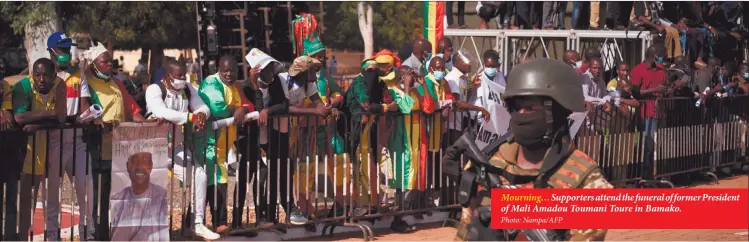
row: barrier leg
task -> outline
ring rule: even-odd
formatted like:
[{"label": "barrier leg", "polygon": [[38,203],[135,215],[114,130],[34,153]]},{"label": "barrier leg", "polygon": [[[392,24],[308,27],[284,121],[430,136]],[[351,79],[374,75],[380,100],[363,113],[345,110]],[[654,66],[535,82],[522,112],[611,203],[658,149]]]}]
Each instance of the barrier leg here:
[{"label": "barrier leg", "polygon": [[665,184],[667,186],[671,188],[675,188],[675,185],[671,182],[665,179],[660,179],[662,180],[641,180],[637,183],[636,188],[657,188],[661,187],[659,185]]},{"label": "barrier leg", "polygon": [[709,177],[713,178],[713,179],[715,182],[715,184],[719,184],[719,180],[717,176],[714,172],[706,171],[707,172],[703,172],[702,174]]}]

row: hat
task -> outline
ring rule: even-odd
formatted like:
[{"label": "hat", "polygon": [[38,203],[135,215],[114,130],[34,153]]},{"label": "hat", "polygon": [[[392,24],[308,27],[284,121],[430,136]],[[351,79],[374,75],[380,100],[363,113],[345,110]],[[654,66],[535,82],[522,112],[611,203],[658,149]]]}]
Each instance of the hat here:
[{"label": "hat", "polygon": [[289,75],[293,77],[297,75],[310,69],[318,68],[322,66],[322,63],[315,59],[308,56],[301,56],[294,59],[294,60],[290,68],[289,69]]},{"label": "hat", "polygon": [[314,55],[324,50],[325,48],[319,36],[319,29],[316,18],[311,14],[307,13],[303,13],[292,21],[292,25],[293,37],[292,42],[294,43],[295,53],[298,55],[305,55],[309,56]]},{"label": "hat", "polygon": [[75,46],[72,39],[66,36],[66,34],[62,32],[55,32],[48,37],[47,44],[47,48],[49,49],[57,47],[60,48],[64,48],[68,47]]},{"label": "hat", "polygon": [[84,52],[83,53],[83,57],[90,62],[92,62],[102,54],[108,51],[101,42],[97,42],[97,43]]},{"label": "hat", "polygon": [[363,70],[371,66],[376,66],[377,64],[377,62],[373,59],[367,59],[362,62],[362,64],[361,69]]},{"label": "hat", "polygon": [[373,58],[374,59],[379,63],[384,63],[391,64],[396,68],[400,68],[401,64],[401,60],[400,59],[396,54],[391,51],[387,49],[383,49],[374,55]]},{"label": "hat", "polygon": [[274,62],[280,63],[275,59],[262,51],[256,48],[253,48],[245,57],[251,68],[255,68],[254,67],[259,65],[261,69],[265,68],[269,63]]}]

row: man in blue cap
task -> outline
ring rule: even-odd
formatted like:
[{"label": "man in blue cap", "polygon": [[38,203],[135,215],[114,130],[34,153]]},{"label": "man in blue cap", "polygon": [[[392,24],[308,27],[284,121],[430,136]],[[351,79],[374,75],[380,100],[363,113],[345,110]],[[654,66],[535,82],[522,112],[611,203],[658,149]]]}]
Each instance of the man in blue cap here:
[{"label": "man in blue cap", "polygon": [[[58,216],[60,209],[60,197],[59,190],[61,175],[60,168],[73,181],[79,204],[79,212],[81,219],[78,230],[82,238],[89,240],[94,240],[93,198],[93,179],[91,171],[91,164],[87,164],[86,144],[82,138],[83,134],[82,130],[65,129],[62,137],[59,132],[49,132],[49,154],[58,154],[49,156],[48,163],[48,170],[49,178],[47,193],[47,231],[49,239],[60,240],[58,230],[60,222]],[[81,78],[81,72],[76,65],[71,64],[71,47],[76,45],[71,38],[67,37],[65,33],[55,32],[47,38],[47,49],[54,63],[57,76],[63,80],[66,87],[67,116],[77,116],[82,110],[86,110],[90,107],[87,101],[90,96],[85,78]]]}]

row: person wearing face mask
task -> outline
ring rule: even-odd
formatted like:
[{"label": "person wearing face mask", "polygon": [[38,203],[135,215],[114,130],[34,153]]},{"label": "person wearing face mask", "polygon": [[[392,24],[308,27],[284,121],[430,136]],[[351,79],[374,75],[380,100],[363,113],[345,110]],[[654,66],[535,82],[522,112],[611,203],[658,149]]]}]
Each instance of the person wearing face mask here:
[{"label": "person wearing face mask", "polygon": [[[444,111],[431,115],[432,123],[427,127],[429,134],[442,134],[446,127],[446,119],[449,109],[442,109],[440,104],[454,99],[449,85],[445,79],[447,69],[445,62],[441,57],[438,56],[431,59],[429,66],[429,73],[424,79],[424,85],[416,88],[418,92],[428,91],[423,93],[428,94],[432,99],[436,109],[441,109]],[[438,163],[441,156],[440,151],[442,147],[442,135],[429,135],[427,159],[426,183],[428,187],[434,186],[435,192],[441,191],[440,197],[447,197],[447,191],[440,189],[447,184],[445,177],[439,174]],[[445,199],[438,200],[442,206],[447,203]],[[435,194],[429,194],[435,200],[438,196]],[[435,179],[435,177],[442,177],[442,179]]]},{"label": "person wearing face mask", "polygon": [[415,70],[418,74],[423,76],[427,74],[427,68],[425,64],[431,57],[432,50],[432,46],[430,42],[424,39],[420,38],[414,41],[412,55],[404,61],[402,65],[404,66],[408,66]]},{"label": "person wearing face mask", "polygon": [[580,61],[580,55],[577,51],[573,50],[567,50],[565,53],[565,57],[564,62],[572,67],[576,69],[579,68],[582,63]]},{"label": "person wearing face mask", "polygon": [[442,37],[438,42],[437,52],[437,56],[443,58],[446,71],[450,71],[453,67],[452,56],[453,52],[453,48],[451,39],[448,37]]},{"label": "person wearing face mask", "polygon": [[[397,70],[397,77],[400,84],[401,90],[407,90],[406,87],[410,87],[409,95],[414,102],[411,111],[410,115],[404,115],[405,131],[409,139],[409,145],[411,152],[412,169],[416,171],[417,180],[417,184],[416,188],[419,194],[418,198],[426,198],[425,189],[428,189],[430,184],[427,174],[427,147],[428,143],[427,134],[427,121],[434,112],[436,99],[433,98],[431,93],[425,90],[425,80],[419,77],[410,67],[403,66]],[[414,205],[418,208],[424,208],[424,201],[420,200]],[[433,202],[426,201],[426,206],[434,206]],[[423,215],[415,215],[420,218]]]},{"label": "person wearing face mask", "polygon": [[[257,80],[258,86],[263,94],[264,103],[266,107],[260,112],[259,125],[268,131],[269,138],[267,142],[261,141],[268,156],[269,164],[269,174],[280,174],[280,182],[275,179],[271,179],[268,189],[270,194],[280,194],[280,202],[287,214],[289,220],[292,224],[299,225],[307,224],[308,219],[295,205],[293,195],[283,188],[293,184],[294,171],[289,175],[289,167],[296,164],[287,162],[290,148],[290,120],[286,118],[280,118],[269,120],[270,115],[277,114],[292,114],[307,116],[311,119],[328,117],[329,114],[337,115],[337,110],[328,108],[321,101],[318,93],[318,89],[315,83],[317,79],[315,74],[323,65],[315,59],[308,56],[303,56],[296,58],[290,67],[288,72],[281,73],[280,63],[265,54],[256,52],[257,56],[262,56],[258,62],[250,61],[251,65],[261,65],[260,70]],[[264,223],[271,221],[278,224],[279,220],[275,217],[278,201],[277,196],[272,195],[264,217],[260,220]],[[310,103],[305,106],[305,99],[310,99]],[[306,123],[314,127],[315,123]],[[267,124],[271,128],[264,128]],[[308,164],[299,164],[303,167]]]},{"label": "person wearing face mask", "polygon": [[[630,81],[634,88],[635,97],[639,100],[645,100],[645,104],[640,113],[644,119],[644,136],[645,140],[644,145],[644,169],[648,170],[652,169],[654,158],[654,151],[655,143],[653,135],[655,134],[660,117],[656,115],[655,101],[658,97],[662,97],[667,90],[667,73],[662,65],[665,57],[666,57],[665,48],[660,48],[656,45],[652,45],[646,49],[645,58],[642,63],[633,68],[630,75]],[[646,173],[644,179],[652,179],[652,173]]]},{"label": "person wearing face mask", "polygon": [[[128,121],[143,122],[147,120],[141,115],[141,109],[127,90],[122,81],[112,77],[111,53],[106,49],[102,43],[97,43],[82,54],[88,63],[86,72],[81,78],[82,85],[87,85],[91,96],[87,102],[91,104],[96,104],[102,107],[102,116],[94,121],[101,129],[101,133],[95,133],[99,130],[90,130],[95,135],[102,135],[101,142],[97,139],[87,141],[88,151],[102,151],[91,153],[92,159],[92,170],[94,177],[101,177],[94,181],[93,191],[95,199],[101,198],[98,203],[94,202],[94,213],[98,215],[98,224],[96,231],[98,240],[105,240],[109,239],[109,213],[109,197],[111,186],[111,173],[113,129],[117,127],[119,123]],[[85,110],[89,107],[81,106],[81,110]]]},{"label": "person wearing face mask", "polygon": [[[309,56],[317,60],[322,65],[316,73],[316,85],[321,101],[326,107],[340,109],[343,103],[342,91],[333,77],[331,71],[327,65],[325,48],[321,40],[314,16],[310,14],[304,14],[292,23],[295,34],[296,45],[302,48],[301,55]],[[336,203],[335,210],[331,210],[331,216],[344,214],[344,186],[343,182],[344,166],[344,144],[340,134],[345,132],[345,119],[331,120],[336,123],[335,129],[328,129],[327,121],[315,127],[316,148],[318,157],[322,159],[326,156],[331,161],[327,163],[330,176],[336,175],[332,178],[336,187],[335,198]],[[300,166],[297,176],[302,176],[301,180],[305,181],[309,192],[314,186],[315,176],[308,176],[307,169],[311,169],[310,174],[316,174],[314,167]],[[307,192],[299,192],[300,204],[304,204],[305,211],[312,207],[307,198]],[[292,143],[301,139],[297,136],[306,137],[306,134],[293,133],[291,139]],[[355,216],[365,215],[366,210],[356,208]],[[307,224],[307,230],[315,231],[314,224]],[[309,105],[312,101],[306,98],[305,105]],[[298,123],[299,118],[294,118],[294,123]],[[327,152],[324,148],[330,148]]]},{"label": "person wearing face mask", "polygon": [[[341,89],[333,77],[334,71],[334,67],[328,68],[326,58],[325,48],[320,38],[316,19],[313,15],[304,13],[293,22],[292,26],[295,32],[295,45],[301,48],[301,55],[309,56],[322,63],[322,67],[316,73],[316,85],[318,90],[318,94],[321,100],[326,107],[340,109],[343,103],[343,98]],[[336,211],[330,211],[342,215],[344,210],[343,204],[344,196],[343,178],[344,170],[344,144],[340,134],[345,132],[346,120],[340,119],[335,121],[336,125],[335,133],[328,133],[326,125],[316,126],[317,141],[322,143],[317,144],[317,149],[324,151],[325,146],[333,148],[330,152],[318,152],[321,158],[326,154],[330,156],[330,160],[328,169],[331,176],[336,175],[336,203],[337,201]],[[315,180],[313,176],[303,178],[312,189],[312,184]],[[306,193],[300,193],[300,203],[307,204]],[[359,209],[355,209],[357,217],[363,215],[365,210]],[[330,145],[323,142],[326,137],[333,137]],[[298,174],[306,176],[306,172],[301,170],[305,167],[300,167],[300,171]],[[291,137],[292,142],[300,139],[296,137]],[[313,224],[309,224],[308,229],[312,230]],[[309,104],[311,101],[307,99],[305,104]],[[335,173],[333,169],[338,169]]]},{"label": "person wearing face mask", "polygon": [[[354,178],[356,184],[354,189],[360,193],[359,197],[361,206],[368,206],[378,207],[378,186],[369,184],[378,184],[378,166],[381,156],[378,140],[379,127],[377,122],[379,118],[372,114],[364,114],[371,110],[381,112],[383,100],[383,94],[386,90],[385,83],[379,81],[378,76],[382,74],[377,67],[377,61],[373,58],[362,61],[361,66],[361,73],[353,79],[345,95],[345,113],[351,119],[352,125],[348,138],[350,156],[354,159],[354,171],[358,173]],[[374,56],[386,54],[388,50],[382,50]],[[394,58],[397,64],[400,58]],[[368,192],[371,196],[362,195]]]},{"label": "person wearing face mask", "polygon": [[[396,190],[396,204],[405,204],[407,209],[414,205],[418,180],[418,160],[414,160],[413,153],[419,151],[413,150],[409,138],[417,139],[419,129],[411,129],[411,118],[416,116],[410,115],[416,102],[411,96],[411,86],[406,84],[402,90],[398,84],[398,76],[395,69],[400,67],[395,55],[388,51],[374,57],[377,64],[379,80],[384,83],[387,89],[383,95],[383,103],[380,109],[374,112],[379,113],[398,112],[404,116],[393,116],[385,115],[385,125],[387,129],[384,133],[388,136],[386,144],[387,153],[392,154],[389,166],[392,170],[393,177],[387,186]],[[409,224],[400,216],[396,216],[391,224],[390,229],[400,233],[407,233],[412,231],[416,228]]]},{"label": "person wearing face mask", "polygon": [[13,109],[15,122],[26,132],[34,136],[28,139],[26,153],[21,176],[21,180],[19,220],[19,240],[27,240],[31,222],[33,206],[32,197],[36,198],[37,194],[31,192],[32,186],[36,192],[44,178],[47,159],[57,154],[47,152],[47,138],[49,131],[38,131],[41,124],[64,124],[67,112],[65,103],[57,100],[61,97],[65,97],[66,91],[62,80],[55,75],[55,67],[52,61],[46,58],[41,58],[34,62],[31,76],[25,77],[13,86]]},{"label": "person wearing face mask", "polygon": [[[177,136],[174,138],[176,147],[169,147],[174,150],[168,154],[175,154],[172,171],[180,181],[185,183],[188,187],[192,186],[193,171],[196,179],[194,189],[193,202],[205,201],[206,183],[205,167],[199,166],[193,167],[193,163],[185,162],[192,159],[192,150],[187,150],[186,147],[194,147],[190,144],[184,145],[185,137],[191,137],[193,130],[200,131],[204,128],[205,122],[210,115],[210,111],[198,94],[197,89],[191,85],[187,83],[184,65],[170,58],[165,64],[166,74],[161,82],[148,86],[145,96],[150,117],[170,122],[178,126],[178,133],[171,133],[171,128],[169,136]],[[203,224],[203,220],[195,220],[193,230],[197,236],[206,239],[213,240],[218,239],[219,235],[207,229]],[[204,212],[198,208],[196,212]]]},{"label": "person wearing face mask", "polygon": [[[481,82],[486,81],[493,82],[503,87],[506,87],[505,75],[498,69],[502,63],[498,53],[494,50],[487,50],[483,56],[483,62],[484,66],[483,71],[476,76],[473,83],[473,88],[477,90],[481,83]],[[476,104],[476,95],[472,95],[474,102],[471,103]]]},{"label": "person wearing face mask", "polygon": [[[601,169],[596,162],[576,147],[570,136],[570,127],[568,116],[573,112],[586,112],[584,97],[579,84],[569,81],[580,77],[565,62],[548,59],[538,59],[516,66],[510,74],[504,96],[510,112],[510,133],[497,139],[481,150],[476,149],[474,142],[476,134],[474,130],[466,133],[457,142],[447,149],[443,158],[444,173],[454,180],[462,180],[461,175],[476,172],[471,164],[461,167],[460,156],[468,157],[472,163],[477,162],[486,164],[507,174],[498,176],[499,183],[494,185],[508,185],[531,189],[612,189],[613,187],[605,178]],[[490,194],[488,189],[479,190],[464,209],[455,239],[460,241],[493,240],[507,236],[512,240],[513,235],[506,234],[502,231],[491,231],[487,225],[492,221],[486,221],[486,215],[474,216],[474,211],[481,206],[485,207],[490,206],[489,199],[482,199]],[[581,230],[577,229],[548,229],[546,234],[553,240],[603,240],[606,234],[606,229]],[[489,209],[478,209],[480,215]]]},{"label": "person wearing face mask", "polygon": [[749,94],[749,64],[747,63],[741,63],[739,66],[739,71],[736,75],[736,79],[738,80],[738,86],[740,89],[738,93],[736,94]]},{"label": "person wearing face mask", "polygon": [[[62,84],[66,86],[66,98],[67,116],[74,116],[79,114],[81,110],[85,110],[89,107],[88,100],[90,96],[87,85],[81,85],[81,75],[79,67],[71,63],[71,47],[76,46],[71,39],[61,32],[55,32],[47,38],[47,45],[49,54],[54,63],[57,76],[63,80]],[[86,143],[83,142],[83,132],[76,132],[72,129],[65,129],[61,140],[60,132],[50,132],[49,153],[59,155],[61,150],[74,152],[62,152],[62,156],[49,156],[49,174],[60,174],[60,169],[73,177],[72,174],[90,174],[90,165],[87,169]],[[60,179],[50,179],[48,184],[47,203],[47,212],[48,238],[59,238],[58,229],[60,225],[57,218],[60,210],[59,193]],[[89,176],[74,176],[76,194],[79,201],[84,201],[85,196],[93,197],[93,178]],[[88,223],[92,225],[94,220],[91,212],[93,208],[93,200],[89,199],[87,205],[78,207]],[[94,239],[94,227],[90,226],[84,230],[84,226],[81,222],[79,229],[87,239]]]}]

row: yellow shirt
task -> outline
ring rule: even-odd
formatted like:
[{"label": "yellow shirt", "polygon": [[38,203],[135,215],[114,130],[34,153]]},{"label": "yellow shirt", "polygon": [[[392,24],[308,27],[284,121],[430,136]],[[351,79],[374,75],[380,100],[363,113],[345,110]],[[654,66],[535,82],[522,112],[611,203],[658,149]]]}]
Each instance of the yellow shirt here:
[{"label": "yellow shirt", "polygon": [[612,79],[608,82],[606,89],[608,90],[615,89],[619,88],[618,87],[618,78],[616,77]]},{"label": "yellow shirt", "polygon": [[[34,136],[28,137],[27,146],[27,151],[24,162],[23,173],[28,174],[32,174],[32,169],[34,175],[43,175],[45,170],[45,163],[47,155],[47,131],[37,131]],[[46,102],[34,86],[34,79],[30,76],[28,78],[30,82],[32,95],[31,111],[45,111],[54,110],[55,104],[57,100],[55,91],[57,87],[63,81],[58,77],[56,78],[53,86],[47,96]]]},{"label": "yellow shirt", "polygon": [[2,90],[2,107],[0,107],[0,109],[5,110],[12,110],[12,88],[9,83],[5,80],[1,80]]},{"label": "yellow shirt", "polygon": [[[226,169],[227,157],[228,150],[230,150],[237,136],[237,127],[232,125],[228,127],[228,131],[226,128],[220,130],[216,145],[217,153],[217,161],[219,169],[222,169],[221,174],[228,174]],[[224,99],[228,106],[235,109],[241,107],[241,97],[239,91],[239,89],[233,86],[222,83],[224,90]],[[226,176],[221,176],[219,183],[226,183]],[[237,152],[236,148],[233,152]]]},{"label": "yellow shirt", "polygon": [[[123,94],[122,93],[115,81],[106,81],[87,74],[86,79],[91,88],[90,93],[95,91],[98,99],[103,110],[101,118],[103,122],[117,121],[122,122],[125,118],[125,110]],[[109,132],[102,135],[101,152],[101,160],[112,160],[112,146],[113,132]]]}]

